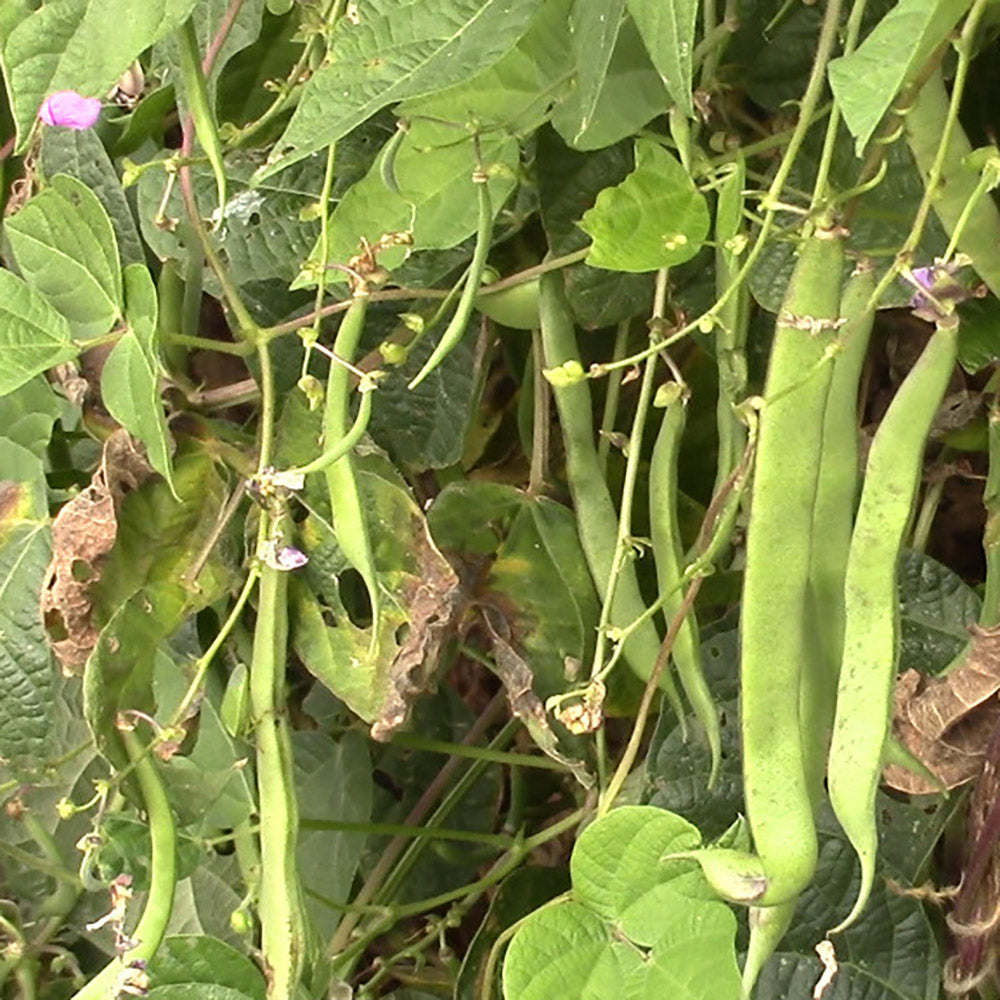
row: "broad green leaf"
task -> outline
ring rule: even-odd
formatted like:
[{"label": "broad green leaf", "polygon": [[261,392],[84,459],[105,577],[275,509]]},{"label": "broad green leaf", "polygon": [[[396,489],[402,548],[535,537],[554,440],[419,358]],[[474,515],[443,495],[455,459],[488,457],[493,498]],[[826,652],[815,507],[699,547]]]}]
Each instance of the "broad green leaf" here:
[{"label": "broad green leaf", "polygon": [[[149,825],[143,819],[118,812],[106,816],[101,823],[101,831],[104,839],[95,855],[95,876],[106,884],[124,872],[133,877],[133,889],[137,892],[147,892],[150,886],[152,871],[152,849]],[[178,880],[185,878],[197,867],[200,854],[200,846],[186,838],[179,841],[177,846]]]},{"label": "broad green leaf", "polygon": [[106,210],[114,230],[123,268],[130,264],[145,262],[144,253],[133,215],[112,163],[101,141],[92,130],[81,130],[50,128],[42,131],[41,160],[44,175],[49,178],[61,173],[75,177],[93,192]]},{"label": "broad green leaf", "polygon": [[130,4],[124,13],[121,0],[58,0],[43,5],[14,28],[3,46],[3,60],[12,98],[12,106],[17,129],[17,153],[23,150],[43,99],[53,92],[70,88],[88,96],[103,96],[139,54],[180,25],[195,7],[197,0],[151,0]]},{"label": "broad green leaf", "polygon": [[[324,939],[329,939],[341,917],[326,901],[342,904],[349,902],[352,886],[367,839],[365,832],[337,830],[336,823],[365,823],[371,819],[373,785],[371,760],[367,741],[357,732],[348,732],[337,741],[320,732],[298,732],[293,736],[296,793],[300,806],[300,828],[297,852],[300,876],[306,889],[306,903],[316,928]],[[331,822],[331,828],[323,829],[323,821]]]},{"label": "broad green leaf", "polygon": [[634,991],[645,975],[645,961],[641,952],[627,941],[616,939],[611,927],[599,916],[581,903],[572,901],[539,912],[528,919],[513,938],[504,960],[503,983],[505,1000],[549,1000],[554,997],[577,997],[601,1000],[642,995]]},{"label": "broad green leaf", "polygon": [[973,299],[961,306],[959,310],[961,320],[959,350],[959,362],[968,374],[974,374],[991,365],[1000,357],[1000,301],[992,295],[982,299]]},{"label": "broad green leaf", "polygon": [[590,126],[603,89],[611,60],[622,24],[626,0],[598,0],[593,3],[574,3],[570,17],[571,41],[576,73],[574,100],[572,104],[577,122],[571,139],[575,143]]},{"label": "broad green leaf", "polygon": [[75,358],[79,352],[72,342],[69,323],[42,295],[8,270],[0,269],[0,348],[3,352],[4,362],[0,369],[0,396],[10,393],[46,369]]},{"label": "broad green leaf", "polygon": [[50,559],[50,533],[45,482],[41,460],[20,445],[0,437],[0,570],[0,755],[16,773],[26,775],[43,766],[48,753],[55,694],[55,669],[39,612],[38,597]]},{"label": "broad green leaf", "polygon": [[[536,142],[536,160],[542,225],[553,254],[565,254],[586,246],[588,238],[578,225],[581,214],[593,204],[600,191],[621,182],[634,167],[633,142],[624,142],[587,154],[570,149],[552,129],[543,128],[538,132]],[[580,262],[565,270],[567,293],[577,323],[585,328],[602,327],[641,313],[648,314],[652,304],[653,284],[652,276],[602,270]]]},{"label": "broad green leaf", "polygon": [[255,1000],[254,996],[233,988],[209,983],[182,983],[153,987],[147,994],[149,1000]]},{"label": "broad green leaf", "polygon": [[628,7],[652,61],[674,101],[689,118],[695,118],[695,113],[691,91],[692,83],[692,63],[698,7],[696,0],[628,0]]},{"label": "broad green leaf", "polygon": [[404,365],[388,369],[386,377],[379,383],[369,431],[376,442],[387,450],[398,464],[413,469],[443,468],[461,461],[467,431],[478,399],[475,359],[475,336],[466,336],[433,372],[414,390],[408,390],[408,382],[421,369],[434,347],[435,339],[432,335],[422,339],[410,353]]},{"label": "broad green leaf", "polygon": [[828,70],[831,87],[844,120],[855,140],[855,152],[860,156],[883,116],[903,87],[922,66],[934,50],[946,39],[970,5],[969,0],[900,0],[893,10],[887,14],[854,52],[831,61]]},{"label": "broad green leaf", "polygon": [[[457,245],[477,230],[478,209],[471,178],[476,166],[476,149],[471,137],[457,143],[451,134],[446,142],[434,141],[430,125],[415,123],[396,156],[394,170],[398,193],[387,189],[377,162],[344,196],[329,217],[327,262],[345,263],[359,252],[362,237],[374,245],[383,235],[405,232],[413,237],[407,251],[397,247],[379,255],[380,263],[391,269],[400,264],[408,252],[429,249],[446,249]],[[514,173],[520,156],[517,140],[490,134],[481,138],[480,149],[485,167],[498,166],[488,182],[494,214],[498,213],[514,185]],[[293,288],[306,287],[315,283],[312,269],[293,283]],[[318,240],[310,259],[319,259]]]},{"label": "broad green leaf", "polygon": [[[572,60],[565,41],[569,0],[543,0],[527,33],[499,62],[468,80],[426,97],[406,100],[393,110],[397,118],[415,122],[422,118],[444,121],[463,127],[474,121],[483,132],[496,129],[506,134],[523,136],[531,133],[548,117],[550,105],[569,84]],[[456,133],[453,128],[439,134],[441,142],[454,141]]]},{"label": "broad green leaf", "polygon": [[198,984],[202,987],[215,986],[238,991],[251,1000],[265,1000],[265,982],[258,968],[244,955],[228,944],[214,937],[197,935],[177,935],[165,937],[148,967],[151,982],[158,988],[174,985]]},{"label": "broad green leaf", "polygon": [[128,327],[106,360],[101,377],[101,394],[108,412],[136,438],[145,445],[150,463],[172,486],[171,452],[168,431],[160,397],[160,367],[157,348],[157,325],[158,305],[156,289],[145,264],[133,264],[125,269],[125,310]]},{"label": "broad green leaf", "polygon": [[95,194],[82,181],[61,173],[52,179],[50,186],[32,199],[6,223],[5,229],[21,274],[38,291],[67,319],[76,338],[84,340],[103,335],[121,315],[122,297],[122,278],[115,235],[108,215]]},{"label": "broad green leaf", "polygon": [[54,423],[61,418],[65,429],[72,429],[78,417],[75,407],[62,396],[57,394],[44,377],[36,376],[13,392],[0,397],[0,424],[7,439],[26,448],[44,462]]},{"label": "broad green leaf", "polygon": [[570,147],[581,150],[601,149],[633,135],[670,105],[670,98],[659,75],[651,63],[635,25],[629,18],[622,23],[596,102],[591,105],[590,100],[577,86],[555,108],[552,118],[553,125]]},{"label": "broad green leaf", "polygon": [[372,0],[358,6],[356,18],[341,18],[336,25],[328,58],[307,84],[290,123],[277,143],[269,164],[256,174],[259,181],[297,160],[336,141],[382,108],[407,98],[425,95],[456,84],[496,62],[518,42],[529,26],[537,8],[537,0]]},{"label": "broad green leaf", "polygon": [[665,909],[686,906],[689,900],[715,900],[695,862],[665,859],[666,855],[700,848],[701,837],[697,829],[677,814],[649,806],[622,806],[596,821],[581,834],[574,849],[570,864],[575,896],[609,921],[619,924],[630,938],[640,944],[651,945],[659,938],[658,919]]},{"label": "broad green leaf", "polygon": [[587,260],[591,265],[616,270],[643,272],[677,265],[694,257],[708,234],[710,221],[705,201],[680,163],[657,143],[650,140],[639,140],[636,145],[636,169],[619,186],[602,191],[593,208],[585,213],[580,225],[594,240]]},{"label": "broad green leaf", "polygon": [[969,640],[969,628],[977,622],[981,607],[981,599],[956,573],[929,557],[907,549],[899,567],[900,607],[900,658],[898,673],[911,668],[930,674],[942,672],[966,646]]}]

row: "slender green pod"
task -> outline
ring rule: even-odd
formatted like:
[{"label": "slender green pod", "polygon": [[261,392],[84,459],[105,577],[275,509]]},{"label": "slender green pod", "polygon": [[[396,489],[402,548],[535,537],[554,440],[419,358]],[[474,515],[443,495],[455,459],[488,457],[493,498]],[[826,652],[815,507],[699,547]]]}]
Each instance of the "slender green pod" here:
[{"label": "slender green pod", "polygon": [[[591,575],[599,594],[606,593],[615,554],[618,530],[618,518],[600,463],[594,438],[593,415],[589,386],[584,379],[553,387],[566,456],[566,474],[576,513],[579,536]],[[546,368],[555,368],[567,362],[578,362],[579,356],[572,316],[564,291],[562,275],[551,271],[540,278],[540,327]],[[659,653],[660,641],[652,620],[647,620],[626,639],[622,653],[633,672],[645,681],[650,677]],[[610,625],[626,627],[644,614],[645,608],[634,567],[627,561],[621,570],[611,609]],[[659,683],[680,719],[684,719],[684,710],[671,674],[663,670]]]},{"label": "slender green pod", "polygon": [[821,448],[814,506],[809,581],[810,604],[809,613],[817,646],[817,656],[802,679],[802,727],[807,779],[816,803],[822,800],[825,768],[836,703],[837,680],[841,662],[844,625],[844,583],[860,478],[858,450],[858,397],[860,381],[874,319],[874,309],[868,306],[876,284],[873,266],[867,261],[859,262],[843,291],[840,309],[842,321],[823,420]]},{"label": "slender green pod", "polygon": [[987,629],[1000,623],[1000,400],[995,396],[988,413],[988,447],[989,461],[983,501],[987,516],[983,542],[986,565],[986,577],[982,608],[979,624]]},{"label": "slender green pod", "polygon": [[[941,183],[934,193],[933,208],[946,233],[951,237],[959,230],[956,247],[971,259],[972,266],[995,295],[1000,294],[1000,212],[988,192],[992,181],[965,163],[973,149],[960,123],[955,121],[942,168]],[[926,181],[931,173],[941,140],[942,125],[947,119],[950,100],[941,71],[937,69],[923,85],[902,117],[909,146],[922,177]]]},{"label": "slender green pod", "polygon": [[741,619],[741,717],[746,808],[755,847],[763,863],[768,883],[757,905],[775,905],[792,900],[811,882],[818,854],[812,802],[804,769],[799,696],[802,672],[813,669],[816,656],[808,623],[808,592],[817,472],[832,366],[827,359],[839,325],[840,281],[843,252],[840,230],[820,227],[801,241],[797,260],[776,325],[759,424],[755,475],[752,489]]},{"label": "slender green pod", "polygon": [[193,20],[189,18],[179,32],[179,45],[181,74],[185,90],[185,96],[198,139],[210,163],[216,183],[218,203],[218,218],[216,224],[221,224],[222,216],[227,200],[226,179],[222,148],[199,55]]},{"label": "slender green pod", "polygon": [[[719,395],[717,405],[717,423],[719,443],[715,491],[719,490],[739,462],[746,443],[746,428],[736,410],[746,394],[747,371],[745,349],[749,317],[749,288],[744,282],[726,299],[718,315],[715,330],[715,343],[719,382]],[[720,187],[717,204],[715,230],[717,246],[715,256],[716,295],[720,300],[731,287],[741,267],[741,257],[745,238],[742,232],[745,178],[745,166],[741,157]]]},{"label": "slender green pod", "polygon": [[473,311],[480,289],[482,276],[485,269],[492,238],[493,224],[493,213],[487,174],[478,168],[473,175],[478,197],[478,225],[474,253],[468,269],[459,302],[453,315],[434,350],[420,371],[408,384],[411,390],[420,384],[444,359],[454,348],[464,335]]},{"label": "slender green pod", "polygon": [[[669,595],[662,606],[667,623],[673,619],[684,599],[685,566],[678,521],[677,498],[678,456],[686,422],[687,392],[677,385],[678,393],[666,408],[650,459],[649,488],[650,531],[660,593]],[[687,699],[705,732],[711,755],[711,767],[707,787],[714,786],[721,758],[721,733],[718,711],[705,678],[697,619],[692,609],[685,618],[674,640],[671,655]]]},{"label": "slender green pod", "polygon": [[[323,468],[329,495],[332,519],[338,544],[350,564],[363,578],[372,608],[374,643],[378,633],[380,601],[378,581],[366,518],[363,510],[352,453],[348,452]],[[351,390],[349,369],[335,361],[331,365],[327,383],[323,429],[325,450],[334,449],[350,432],[348,421]],[[347,363],[353,363],[363,330],[369,297],[368,289],[359,287],[339,327],[333,349],[336,356]]]},{"label": "slender green pod", "polygon": [[785,903],[769,907],[750,907],[749,912],[749,942],[742,972],[742,982],[744,993],[749,996],[765,963],[774,954],[792,923],[797,907],[797,899],[792,899]]},{"label": "slender green pod", "polygon": [[[294,789],[293,759],[287,719],[284,709],[284,690],[288,629],[288,573],[264,561],[260,571],[257,615],[250,672],[250,700],[254,726],[260,834],[260,878],[258,888],[258,911],[261,927],[261,949],[265,965],[268,1000],[292,1000],[302,969],[305,950],[302,897],[297,865],[298,812]],[[267,544],[277,551],[287,543],[287,513],[279,510],[272,515]]]},{"label": "slender green pod", "polygon": [[892,693],[898,653],[898,608],[897,571],[899,558],[919,486],[926,439],[957,359],[958,324],[940,325],[896,393],[874,437],[868,459],[860,503],[850,547],[845,586],[845,622],[844,647],[828,773],[830,800],[836,815],[860,859],[862,872],[859,896],[850,914],[834,930],[842,930],[854,922],[868,900],[874,881],[877,844],[876,797],[891,718]]},{"label": "slender green pod", "polygon": [[133,731],[123,731],[121,735],[141,792],[148,819],[151,843],[151,881],[142,916],[130,936],[136,945],[111,962],[75,994],[72,1000],[104,1000],[116,994],[116,984],[124,968],[134,962],[145,962],[152,958],[163,939],[172,911],[176,882],[176,837],[174,820],[161,778],[149,753]]}]

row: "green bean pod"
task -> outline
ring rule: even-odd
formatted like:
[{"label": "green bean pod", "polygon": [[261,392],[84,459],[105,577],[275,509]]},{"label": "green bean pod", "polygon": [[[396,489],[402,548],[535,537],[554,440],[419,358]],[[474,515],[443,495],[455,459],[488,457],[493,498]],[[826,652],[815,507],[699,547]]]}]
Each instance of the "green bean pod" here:
[{"label": "green bean pod", "polygon": [[792,923],[797,907],[797,899],[792,899],[785,903],[768,907],[751,907],[749,911],[749,926],[750,932],[747,952],[742,973],[742,982],[744,993],[749,996],[763,967],[777,949]]},{"label": "green bean pod", "polygon": [[[361,575],[367,590],[372,609],[373,623],[373,643],[378,633],[380,601],[378,580],[367,523],[364,513],[352,454],[348,452],[323,467],[330,501],[332,520],[338,544],[351,566]],[[333,450],[349,433],[350,373],[344,365],[332,362],[328,376],[323,428],[325,451]],[[354,360],[363,330],[369,297],[366,289],[355,291],[354,298],[339,327],[333,349],[338,358],[350,363]]]},{"label": "green bean pod", "polygon": [[[678,521],[677,500],[677,476],[679,451],[686,420],[687,393],[683,393],[666,408],[651,456],[649,474],[650,529],[659,590],[665,596],[663,614],[668,622],[675,616],[684,599],[685,566]],[[705,732],[711,755],[711,766],[707,787],[714,786],[721,758],[721,733],[718,712],[705,678],[697,619],[692,610],[686,617],[674,640],[671,655],[687,699]]]},{"label": "green bean pod", "polygon": [[802,677],[802,726],[807,778],[816,804],[823,798],[823,782],[836,701],[837,681],[841,662],[844,625],[844,583],[860,477],[858,465],[858,390],[874,319],[874,309],[868,305],[876,284],[873,267],[866,261],[860,262],[843,290],[840,313],[845,322],[838,333],[839,349],[833,360],[831,381],[824,416],[811,542],[810,591],[810,619],[818,648],[816,659]]},{"label": "green bean pod", "polygon": [[148,961],[153,957],[163,938],[171,915],[176,884],[176,837],[174,820],[162,781],[153,760],[134,732],[124,730],[121,735],[138,783],[147,815],[151,841],[151,881],[142,916],[130,936],[138,943],[121,957],[113,960],[73,996],[72,1000],[104,1000],[114,994],[116,982],[125,965],[135,961]]},{"label": "green bean pod", "polygon": [[188,19],[179,31],[179,45],[181,72],[185,96],[198,139],[210,163],[216,183],[219,215],[216,225],[220,225],[227,200],[226,177],[221,144],[198,51],[197,39],[192,18]]},{"label": "green bean pod", "polygon": [[832,365],[826,359],[838,325],[843,246],[837,229],[818,229],[800,242],[799,255],[776,325],[759,424],[755,477],[752,490],[741,620],[741,717],[746,808],[754,845],[764,865],[768,885],[756,904],[767,906],[791,902],[809,883],[815,870],[817,845],[812,803],[804,768],[799,695],[803,670],[814,669],[815,652],[808,622],[808,592],[817,472]]},{"label": "green bean pod", "polygon": [[456,310],[434,350],[419,372],[409,383],[409,389],[414,389],[434,370],[454,348],[464,335],[473,311],[480,288],[492,239],[493,223],[493,213],[487,175],[477,170],[473,177],[477,190],[479,214],[475,247]]},{"label": "green bean pod", "polygon": [[[969,168],[964,162],[973,150],[960,122],[955,121],[941,172],[942,182],[934,193],[933,208],[949,238],[961,223],[962,228],[957,243],[958,250],[968,255],[976,272],[995,295],[1000,295],[1000,212],[976,171]],[[946,121],[950,100],[939,68],[921,87],[903,120],[909,146],[924,182],[929,177],[941,140],[942,124]],[[974,201],[974,210],[966,213],[966,206]]]},{"label": "green bean pod", "polygon": [[[261,567],[257,615],[250,672],[250,699],[254,725],[260,834],[260,876],[258,890],[258,911],[261,927],[261,949],[265,965],[268,1000],[292,1000],[302,971],[305,949],[302,896],[297,864],[298,817],[290,736],[284,706],[284,691],[288,630],[288,572],[266,564]],[[286,542],[287,513],[274,514],[270,539],[278,549]]]},{"label": "green bean pod", "polygon": [[[594,436],[591,393],[585,380],[566,385],[552,386],[565,448],[567,478],[577,517],[578,534],[591,575],[599,594],[606,592],[617,545],[618,518],[598,457]],[[557,272],[549,272],[540,278],[540,327],[546,368],[554,368],[579,358],[572,315],[564,293],[562,276]],[[644,681],[650,677],[659,653],[660,641],[652,620],[647,620],[628,637],[623,648],[623,655],[631,670]],[[610,625],[624,627],[639,618],[646,610],[634,567],[627,561],[620,574],[611,610]],[[672,674],[663,670],[659,683],[680,720],[686,716]]]},{"label": "green bean pod", "polygon": [[858,898],[848,917],[833,930],[843,930],[857,919],[869,897],[874,881],[877,844],[876,797],[891,718],[892,693],[898,653],[898,561],[918,490],[926,439],[957,360],[958,324],[939,327],[895,395],[874,437],[867,463],[864,484],[850,548],[846,575],[844,647],[828,773],[830,799],[835,813],[861,861],[862,877]]}]

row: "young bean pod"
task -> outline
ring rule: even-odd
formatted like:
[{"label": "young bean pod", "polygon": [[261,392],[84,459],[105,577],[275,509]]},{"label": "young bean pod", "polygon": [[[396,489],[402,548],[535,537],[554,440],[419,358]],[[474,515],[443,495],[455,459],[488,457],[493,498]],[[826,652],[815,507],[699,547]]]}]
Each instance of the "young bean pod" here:
[{"label": "young bean pod", "polygon": [[227,200],[226,177],[221,144],[199,55],[193,20],[188,19],[179,32],[179,47],[181,71],[189,113],[192,117],[198,139],[209,161],[216,181],[218,204],[218,216],[217,225],[221,225],[222,216]]},{"label": "young bean pod", "polygon": [[747,540],[741,627],[741,718],[747,815],[755,847],[763,863],[768,885],[757,904],[767,906],[791,902],[811,881],[818,855],[812,802],[804,769],[800,706],[802,671],[814,669],[815,652],[809,627],[807,603],[816,483],[816,461],[821,449],[826,402],[833,368],[827,357],[838,326],[843,248],[839,229],[819,228],[800,242],[799,256],[777,321],[759,424],[756,465]]},{"label": "young bean pod", "polygon": [[176,882],[176,844],[175,823],[162,781],[152,758],[134,732],[124,730],[121,734],[126,751],[133,766],[147,815],[151,842],[151,880],[142,917],[130,936],[136,942],[135,946],[111,962],[73,996],[72,1000],[104,1000],[113,995],[121,972],[130,962],[151,960],[161,943],[172,911]]},{"label": "young bean pod", "polygon": [[[598,593],[605,594],[614,561],[618,530],[618,519],[597,453],[594,437],[590,390],[585,380],[553,388],[565,449],[567,478],[577,517],[577,525],[582,548]],[[545,367],[554,368],[579,358],[572,316],[563,287],[563,277],[557,272],[549,272],[540,277],[540,323]],[[622,627],[629,625],[644,613],[645,608],[634,567],[627,561],[621,570],[611,609],[610,625]],[[652,621],[647,619],[624,643],[623,655],[632,671],[645,681],[650,677],[659,653],[660,641]],[[664,671],[659,682],[680,720],[684,718],[684,710],[671,675]]]},{"label": "young bean pod", "polygon": [[840,313],[844,322],[838,334],[838,350],[832,362],[832,375],[824,416],[811,541],[810,590],[809,615],[818,649],[815,661],[802,678],[802,727],[807,781],[817,804],[822,798],[826,760],[833,723],[844,630],[844,582],[859,484],[858,453],[858,399],[859,385],[875,314],[868,305],[876,283],[871,263],[860,261],[843,291]]},{"label": "young bean pod", "polygon": [[478,167],[472,176],[477,190],[479,215],[474,253],[466,275],[460,299],[453,315],[434,350],[420,371],[409,383],[409,389],[414,389],[434,370],[454,348],[464,335],[473,311],[488,257],[493,232],[493,213],[487,174]]},{"label": "young bean pod", "polygon": [[[338,544],[347,560],[363,579],[372,608],[372,642],[377,638],[380,606],[378,581],[367,523],[364,513],[352,455],[348,452],[323,467],[331,508],[332,520]],[[332,362],[328,376],[323,428],[325,450],[333,450],[349,433],[350,372],[344,365]],[[359,287],[339,327],[333,349],[337,357],[349,363],[355,359],[363,329],[369,297],[367,289]]]},{"label": "young bean pod", "polygon": [[[284,691],[288,628],[288,573],[265,562],[260,571],[257,615],[250,672],[250,698],[254,727],[260,831],[260,871],[258,909],[261,927],[261,949],[266,969],[268,1000],[292,1000],[300,977],[305,951],[302,896],[297,865],[298,816],[290,736],[284,706]],[[289,528],[286,511],[278,510],[269,515],[268,543],[279,549],[286,544]]]},{"label": "young bean pod", "polygon": [[875,802],[890,723],[892,695],[898,651],[898,615],[897,566],[919,485],[926,439],[957,359],[958,323],[940,324],[894,397],[872,442],[846,570],[844,652],[840,675],[828,773],[830,800],[836,815],[860,859],[862,871],[860,892],[852,911],[834,930],[841,931],[856,920],[868,899],[874,882],[877,833]]},{"label": "young bean pod", "polygon": [[[678,386],[678,397],[669,404],[664,414],[650,460],[649,479],[650,531],[660,593],[672,595],[664,601],[663,614],[668,622],[674,617],[684,598],[685,568],[678,521],[677,500],[677,477],[679,450],[686,421],[687,393]],[[692,610],[686,617],[674,640],[671,655],[687,699],[706,734],[711,756],[708,788],[714,785],[721,757],[721,734],[718,712],[704,674],[697,620]]]}]

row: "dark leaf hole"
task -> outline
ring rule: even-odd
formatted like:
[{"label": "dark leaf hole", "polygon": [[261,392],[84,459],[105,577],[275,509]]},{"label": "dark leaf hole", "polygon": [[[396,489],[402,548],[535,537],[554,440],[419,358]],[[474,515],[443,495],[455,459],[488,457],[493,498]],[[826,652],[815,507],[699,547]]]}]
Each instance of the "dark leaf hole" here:
[{"label": "dark leaf hole", "polygon": [[45,627],[50,639],[54,642],[62,642],[68,638],[69,634],[62,616],[58,609],[51,609],[45,612],[44,621]]},{"label": "dark leaf hole", "polygon": [[81,559],[74,559],[71,564],[71,574],[74,580],[79,583],[85,583],[90,581],[94,575],[93,569],[89,563]]},{"label": "dark leaf hole", "polygon": [[253,211],[248,217],[247,221],[249,226],[258,226],[261,221],[261,217],[259,212]]},{"label": "dark leaf hole", "polygon": [[360,573],[354,569],[347,569],[338,576],[338,584],[343,604],[353,624],[359,628],[369,628],[372,624],[372,607],[364,580]]}]

